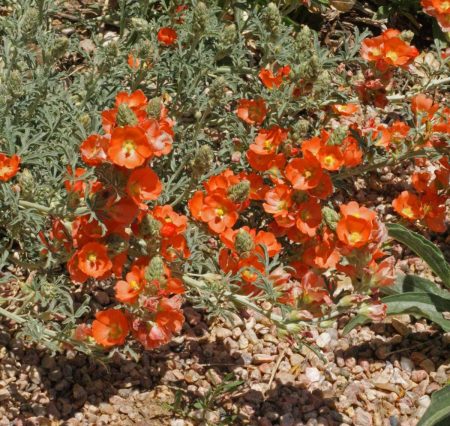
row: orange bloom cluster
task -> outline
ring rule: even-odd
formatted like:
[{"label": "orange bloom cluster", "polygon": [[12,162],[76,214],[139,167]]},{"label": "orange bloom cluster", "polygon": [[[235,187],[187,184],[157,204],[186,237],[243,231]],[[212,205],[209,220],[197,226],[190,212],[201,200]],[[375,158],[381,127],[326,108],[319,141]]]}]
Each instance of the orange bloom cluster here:
[{"label": "orange bloom cluster", "polygon": [[415,193],[411,191],[403,191],[398,197],[393,200],[392,205],[395,211],[403,218],[411,222],[419,220],[424,225],[434,232],[443,232],[447,231],[446,220],[447,213],[446,206],[447,195],[450,188],[450,168],[447,162],[442,161],[442,166],[434,171],[434,176],[429,172],[415,172],[412,176],[412,185],[415,190]]},{"label": "orange bloom cluster", "polygon": [[421,0],[421,4],[423,8],[425,13],[435,18],[444,32],[450,32],[450,2],[447,0]]},{"label": "orange bloom cluster", "polygon": [[384,31],[379,37],[368,38],[363,41],[360,54],[367,61],[375,62],[378,69],[383,70],[387,69],[389,67],[407,67],[419,54],[418,50],[401,39],[401,33],[397,30],[391,29]]},{"label": "orange bloom cluster", "polygon": [[0,181],[6,182],[13,178],[17,174],[19,170],[20,157],[16,155],[10,157],[5,154],[0,153]]},{"label": "orange bloom cluster", "polygon": [[[68,169],[68,177],[65,184],[73,209],[86,199],[95,213],[95,218],[87,214],[77,216],[72,222],[53,221],[52,228],[48,235],[41,233],[40,237],[46,248],[43,252],[57,253],[62,250],[66,253],[68,271],[73,282],[84,283],[89,279],[102,280],[114,277],[117,281],[115,286],[116,300],[129,308],[125,314],[121,310],[111,309],[98,313],[91,329],[84,327],[82,335],[90,336],[100,345],[108,347],[124,343],[126,336],[130,333],[147,348],[152,348],[168,342],[173,333],[180,331],[184,319],[181,309],[180,295],[184,293],[183,281],[171,275],[170,262],[191,256],[185,236],[187,218],[173,210],[170,205],[157,205],[150,209],[148,203],[156,201],[163,190],[157,173],[151,168],[152,162],[172,151],[173,123],[168,117],[166,107],[161,103],[159,117],[149,116],[147,109],[148,101],[141,90],[130,94],[121,91],[116,97],[115,108],[102,112],[103,134],[90,135],[80,146],[82,159],[89,166],[94,167],[95,178],[86,179],[86,170],[82,168]],[[136,246],[145,247],[147,255],[136,255]]]}]

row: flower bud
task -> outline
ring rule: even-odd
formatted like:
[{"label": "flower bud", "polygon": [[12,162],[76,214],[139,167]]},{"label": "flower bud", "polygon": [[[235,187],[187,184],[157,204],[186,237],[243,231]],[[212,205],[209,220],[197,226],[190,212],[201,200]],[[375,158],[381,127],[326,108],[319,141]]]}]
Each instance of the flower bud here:
[{"label": "flower bud", "polygon": [[276,37],[280,33],[281,20],[281,16],[278,8],[274,2],[270,2],[264,10],[263,12],[262,19],[265,24],[267,31]]},{"label": "flower bud", "polygon": [[32,196],[34,191],[35,185],[35,181],[29,169],[23,169],[21,173],[19,174],[18,178],[18,182],[20,189],[21,197],[25,199],[30,199]]},{"label": "flower bud", "polygon": [[312,34],[310,28],[306,25],[302,25],[302,27],[300,31],[297,35],[295,39],[295,47],[297,51],[301,53],[304,52],[309,51],[312,47],[312,41],[313,39]]},{"label": "flower bud", "polygon": [[53,59],[57,59],[61,57],[66,53],[68,45],[68,39],[65,37],[58,37],[60,38],[56,39],[55,43],[51,50],[51,56]]},{"label": "flower bud", "polygon": [[293,137],[296,139],[301,139],[307,136],[309,129],[310,125],[308,120],[306,119],[300,118],[293,126]]},{"label": "flower bud", "polygon": [[325,223],[331,230],[335,231],[337,227],[337,223],[338,223],[340,219],[340,215],[334,210],[326,206],[322,208],[322,213],[323,219]]},{"label": "flower bud", "polygon": [[161,115],[161,111],[162,107],[161,102],[161,98],[159,97],[155,97],[151,99],[150,99],[147,106],[146,111],[149,117],[152,118],[159,119]]},{"label": "flower bud", "polygon": [[358,312],[359,315],[363,315],[368,317],[374,321],[381,321],[385,319],[387,310],[387,305],[379,302],[371,304],[366,303],[362,304]]},{"label": "flower bud", "polygon": [[32,7],[27,7],[22,17],[20,25],[22,33],[28,36],[32,36],[35,35],[39,25],[39,13],[37,9]]},{"label": "flower bud", "polygon": [[10,95],[14,98],[18,98],[24,95],[24,88],[21,74],[18,70],[14,70],[9,74],[9,78],[7,82],[7,88]]},{"label": "flower bud", "polygon": [[305,61],[301,63],[298,69],[299,78],[306,80],[316,80],[318,77],[320,66],[319,60],[316,54],[313,54],[310,59]]},{"label": "flower bud", "polygon": [[213,160],[214,156],[211,147],[207,145],[202,145],[197,151],[191,165],[191,169],[194,177],[198,177],[210,170]]},{"label": "flower bud", "polygon": [[79,119],[80,123],[86,131],[87,130],[90,128],[92,122],[90,117],[89,114],[85,113],[81,115]]},{"label": "flower bud", "polygon": [[254,244],[252,236],[246,231],[242,229],[236,234],[234,245],[234,246],[238,254],[242,255],[243,254],[250,253],[254,248]]},{"label": "flower bud", "polygon": [[139,226],[139,233],[145,238],[160,238],[160,231],[162,227],[161,222],[154,218],[151,214],[147,214],[142,220]]},{"label": "flower bud", "polygon": [[348,134],[348,127],[346,126],[339,126],[332,132],[328,140],[327,144],[330,145],[341,145]]},{"label": "flower bud", "polygon": [[123,103],[119,105],[116,119],[117,124],[121,127],[131,125],[129,126],[134,126],[138,124],[138,121],[136,115],[126,103]]},{"label": "flower bud", "polygon": [[203,34],[206,28],[208,21],[208,8],[204,2],[198,2],[193,11],[193,30],[195,34]]},{"label": "flower bud", "polygon": [[250,192],[250,183],[248,180],[244,180],[232,186],[231,186],[228,191],[227,195],[230,200],[236,203],[242,203],[248,199]]},{"label": "flower bud", "polygon": [[405,30],[404,32],[403,30],[399,36],[399,38],[409,44],[412,40],[414,36],[414,34],[413,32],[409,30]]},{"label": "flower bud", "polygon": [[221,103],[223,101],[224,97],[224,93],[226,86],[226,82],[224,78],[222,77],[217,77],[211,84],[209,88],[209,92],[208,93],[211,105],[217,105]]},{"label": "flower bud", "polygon": [[145,279],[149,282],[160,279],[164,274],[164,263],[161,257],[159,256],[154,256],[150,261],[145,271]]},{"label": "flower bud", "polygon": [[326,94],[330,89],[331,85],[331,79],[329,73],[326,71],[322,71],[319,75],[314,86],[314,91],[316,96],[319,97]]},{"label": "flower bud", "polygon": [[222,36],[222,44],[225,46],[232,46],[236,41],[237,37],[237,33],[235,24],[232,24],[225,26]]}]

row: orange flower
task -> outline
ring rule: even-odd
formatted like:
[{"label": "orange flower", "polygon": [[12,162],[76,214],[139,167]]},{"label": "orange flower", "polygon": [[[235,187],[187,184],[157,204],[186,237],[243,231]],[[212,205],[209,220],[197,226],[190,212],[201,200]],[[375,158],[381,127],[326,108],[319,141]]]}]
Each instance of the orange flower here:
[{"label": "orange flower", "polygon": [[273,215],[278,225],[282,227],[292,227],[295,223],[295,218],[290,209],[292,206],[292,192],[290,188],[285,185],[277,185],[276,187],[266,193],[265,200],[266,202],[262,204],[265,211]]},{"label": "orange flower", "polygon": [[70,192],[77,193],[79,197],[83,197],[86,187],[86,183],[80,178],[86,173],[86,169],[82,168],[76,168],[74,174],[71,167],[67,165],[67,171],[69,175],[70,179],[64,180],[64,184],[66,191],[70,193]]},{"label": "orange flower", "polygon": [[82,216],[78,216],[72,223],[72,232],[73,246],[76,248],[82,247],[85,244],[95,239],[101,239],[104,235],[103,229],[98,221],[90,217],[90,215],[84,215]]},{"label": "orange flower", "polygon": [[404,67],[410,64],[419,53],[416,48],[408,44],[400,38],[400,32],[392,29],[388,29],[380,36],[372,38],[368,38],[363,41],[360,54],[366,61],[376,61],[378,67],[384,70],[385,66],[400,66]]},{"label": "orange flower", "polygon": [[296,222],[297,229],[301,232],[311,237],[315,235],[318,228],[322,221],[322,213],[320,204],[315,198],[311,198],[306,202],[298,204],[298,212]]},{"label": "orange flower", "polygon": [[335,171],[340,169],[344,163],[344,157],[339,147],[335,145],[328,145],[321,148],[318,153],[318,159],[322,167],[327,170],[331,171]]},{"label": "orange flower", "polygon": [[450,4],[448,0],[421,0],[421,3],[424,9],[424,12],[431,16],[435,17],[444,32],[450,32]]},{"label": "orange flower", "polygon": [[310,153],[306,152],[304,158],[296,158],[290,161],[287,166],[285,171],[286,177],[292,184],[294,189],[303,190],[311,189],[318,185],[323,175],[323,171],[320,162]]},{"label": "orange flower", "polygon": [[138,127],[126,126],[121,128],[115,128],[112,132],[110,146],[108,152],[108,156],[114,164],[125,167],[129,169],[133,169],[142,165],[146,159],[150,158],[152,154],[152,150],[147,140],[147,138],[143,130]]},{"label": "orange flower", "polygon": [[92,166],[96,166],[102,164],[107,160],[108,140],[106,137],[95,134],[93,134],[83,141],[80,147],[81,156],[83,161],[88,165]]},{"label": "orange flower", "polygon": [[115,102],[115,106],[118,107],[122,104],[128,105],[132,110],[136,112],[143,109],[147,106],[147,98],[142,90],[137,90],[129,94],[123,91],[119,92],[116,96]]},{"label": "orange flower", "polygon": [[330,236],[331,235],[329,231],[325,231],[323,237],[317,240],[313,240],[303,253],[302,260],[308,265],[315,268],[324,269],[335,268],[341,257],[340,253],[336,248],[335,243]]},{"label": "orange flower", "polygon": [[156,120],[152,119],[148,119],[143,123],[141,127],[145,130],[148,142],[155,156],[159,157],[163,155],[167,155],[172,150],[173,138],[168,129],[164,129],[160,122]]},{"label": "orange flower", "polygon": [[315,197],[316,197],[323,200],[326,199],[332,194],[334,189],[333,186],[331,178],[328,173],[324,173],[318,185],[315,187],[307,191],[310,196]]},{"label": "orange flower", "polygon": [[417,196],[407,191],[403,191],[397,198],[393,200],[392,205],[395,211],[403,217],[411,221],[422,218],[423,213],[420,200]]},{"label": "orange flower", "polygon": [[353,217],[362,219],[367,221],[368,223],[373,224],[376,220],[376,213],[365,207],[360,207],[358,203],[354,201],[352,201],[347,204],[342,204],[340,207],[340,212],[344,218],[352,216]]},{"label": "orange flower", "polygon": [[280,145],[280,144],[286,140],[288,132],[287,129],[280,128],[279,126],[274,126],[269,129],[261,129],[258,133],[258,135],[255,139],[254,143],[250,145],[249,149],[253,151],[254,153],[262,156],[275,154],[277,149]]},{"label": "orange flower", "polygon": [[177,33],[174,29],[167,27],[162,27],[158,32],[157,37],[159,42],[167,46],[171,45],[175,43],[177,39]]},{"label": "orange flower", "polygon": [[446,205],[445,207],[446,197],[440,197],[435,193],[431,192],[422,196],[420,200],[424,216],[423,219],[427,227],[431,230],[435,232],[446,232],[447,228],[446,223],[447,214],[446,216]]},{"label": "orange flower", "polygon": [[169,205],[165,205],[161,206],[156,206],[152,213],[154,218],[160,221],[162,225],[160,232],[161,236],[166,237],[172,237],[181,234],[186,231],[187,225],[187,217],[179,214],[173,211],[173,208]]},{"label": "orange flower", "polygon": [[19,169],[20,157],[16,155],[10,157],[0,152],[0,180],[5,182],[9,180],[16,175]]},{"label": "orange flower", "polygon": [[366,245],[369,241],[372,229],[372,227],[368,221],[364,219],[358,217],[352,216],[348,216],[343,218],[338,222],[336,232],[337,230],[337,235],[340,241],[352,248],[358,248]]},{"label": "orange flower", "polygon": [[427,172],[414,172],[411,179],[412,180],[412,184],[416,191],[420,193],[424,192],[429,188],[429,184],[431,184],[431,174]]},{"label": "orange flower", "polygon": [[347,137],[343,142],[341,146],[344,158],[344,163],[346,167],[355,167],[362,163],[362,158],[363,154],[356,139],[352,137]]},{"label": "orange flower", "polygon": [[155,320],[158,326],[165,329],[170,331],[172,333],[176,333],[180,331],[184,322],[184,317],[183,313],[180,308],[179,297],[175,296],[171,298],[162,298],[159,302],[158,306],[158,310],[156,314]]},{"label": "orange flower", "polygon": [[206,196],[201,191],[197,191],[188,203],[191,213],[195,219],[202,221],[208,224],[209,228],[216,233],[221,233],[227,228],[231,228],[236,222],[238,218],[238,215],[235,204],[222,196],[213,194]]},{"label": "orange flower", "polygon": [[136,70],[140,67],[141,61],[140,59],[133,54],[131,53],[128,54],[127,62],[129,66],[132,70]]},{"label": "orange flower", "polygon": [[251,125],[255,125],[256,124],[260,125],[264,120],[267,114],[267,110],[266,105],[263,99],[252,100],[246,99],[240,99],[237,110],[237,116],[247,123]]},{"label": "orange flower", "polygon": [[420,94],[415,96],[412,100],[411,104],[411,108],[412,112],[416,115],[417,120],[419,124],[427,121],[431,120],[439,108],[439,104],[435,103],[432,98],[428,98],[425,94]]},{"label": "orange flower", "polygon": [[258,75],[261,80],[266,88],[271,89],[274,87],[280,87],[283,81],[284,77],[288,76],[291,70],[290,66],[288,65],[278,69],[275,76],[271,70],[267,69],[262,69]]},{"label": "orange flower", "polygon": [[182,235],[175,235],[175,236],[163,239],[161,243],[161,255],[168,261],[172,262],[178,258],[188,258],[190,255],[190,251],[187,245],[186,238]]},{"label": "orange flower", "polygon": [[135,266],[133,266],[130,272],[126,276],[126,281],[120,280],[116,283],[115,288],[115,296],[118,301],[122,303],[126,303],[133,304],[137,299],[139,295],[143,289],[146,283],[144,277],[144,270]]},{"label": "orange flower", "polygon": [[355,114],[359,111],[359,105],[350,103],[348,104],[336,104],[332,105],[332,108],[335,113],[344,116],[351,116]]},{"label": "orange flower", "polygon": [[78,266],[81,271],[89,277],[98,278],[104,276],[112,267],[112,263],[108,255],[106,246],[97,242],[91,242],[84,245],[81,249],[77,251],[78,262]]},{"label": "orange flower", "polygon": [[93,321],[92,328],[92,335],[95,341],[100,345],[107,348],[118,345],[123,345],[127,336],[129,333],[129,326],[127,318],[121,311],[114,309],[109,309],[95,313],[97,318]]},{"label": "orange flower", "polygon": [[253,248],[251,250],[251,254],[258,253],[263,255],[264,253],[260,246],[264,246],[267,250],[268,255],[272,257],[279,253],[282,247],[278,242],[274,234],[270,232],[261,231],[257,232],[253,229],[251,229],[247,226],[242,227],[242,228],[235,230],[229,228],[219,235],[221,240],[230,250],[236,250],[236,237],[241,232],[245,232],[251,240]]},{"label": "orange flower", "polygon": [[127,182],[127,193],[141,209],[147,209],[147,205],[143,202],[155,200],[159,197],[162,191],[162,185],[157,174],[151,169],[145,166],[144,168],[133,170]]}]

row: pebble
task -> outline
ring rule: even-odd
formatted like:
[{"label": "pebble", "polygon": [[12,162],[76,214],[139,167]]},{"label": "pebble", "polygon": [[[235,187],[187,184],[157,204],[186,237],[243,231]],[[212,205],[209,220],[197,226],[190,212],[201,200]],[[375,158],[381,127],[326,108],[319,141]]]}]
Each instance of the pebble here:
[{"label": "pebble", "polygon": [[275,360],[277,358],[273,355],[263,354],[255,354],[252,359],[253,363],[257,364],[261,364],[268,363]]},{"label": "pebble", "polygon": [[413,361],[409,358],[405,357],[401,357],[400,363],[403,370],[408,372],[412,372],[414,368],[414,365]]}]

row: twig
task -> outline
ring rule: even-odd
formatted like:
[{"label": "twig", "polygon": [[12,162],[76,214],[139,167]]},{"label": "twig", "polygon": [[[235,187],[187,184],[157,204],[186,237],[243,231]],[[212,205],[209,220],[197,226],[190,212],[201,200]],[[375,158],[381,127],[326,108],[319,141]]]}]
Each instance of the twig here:
[{"label": "twig", "polygon": [[285,355],[287,350],[287,348],[284,348],[281,353],[280,353],[272,370],[270,378],[268,384],[268,388],[267,386],[266,392],[270,390],[272,384],[279,366]]}]

